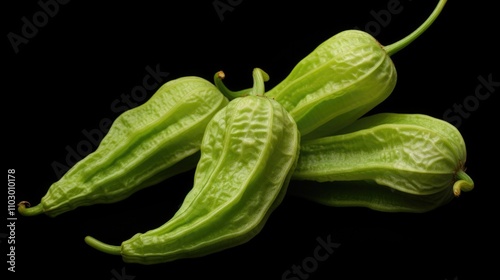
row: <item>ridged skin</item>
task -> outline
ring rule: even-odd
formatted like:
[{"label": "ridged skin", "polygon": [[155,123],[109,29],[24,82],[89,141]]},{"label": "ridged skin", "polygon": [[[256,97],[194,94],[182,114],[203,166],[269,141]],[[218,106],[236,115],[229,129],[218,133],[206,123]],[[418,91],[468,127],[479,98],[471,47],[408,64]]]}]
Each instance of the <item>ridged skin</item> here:
[{"label": "ridged skin", "polygon": [[[320,182],[333,181],[371,181],[401,192],[418,195],[429,195],[442,192],[447,190],[451,191],[457,171],[463,169],[466,158],[466,150],[464,142],[458,130],[450,124],[438,119],[423,115],[415,114],[400,114],[389,113],[370,116],[360,120],[337,135],[309,141],[304,141],[301,147],[301,154],[293,178],[299,180],[312,180]],[[358,192],[353,191],[353,196]]]},{"label": "ridged skin", "polygon": [[201,142],[205,128],[211,118],[222,108],[228,104],[228,100],[209,81],[196,77],[183,77],[166,83],[144,104],[125,112],[117,118],[97,149],[72,167],[61,179],[53,184],[41,201],[46,215],[55,216],[80,206],[101,203],[108,203],[118,201],[143,188],[152,185],[172,176],[195,167],[198,159]]},{"label": "ridged skin", "polygon": [[148,264],[170,261],[181,258],[198,257],[246,242],[259,232],[271,213],[281,203],[297,160],[300,137],[293,119],[279,103],[265,97],[249,96],[235,99],[215,116],[207,127],[201,148],[201,157],[196,169],[193,189],[189,192],[177,213],[166,223],[157,229],[133,236],[130,240],[123,242],[121,251],[124,261]]},{"label": "ridged skin", "polygon": [[365,32],[354,30],[348,30],[339,33],[322,43],[311,53],[297,64],[291,72],[282,82],[266,93],[266,96],[276,99],[287,109],[295,120],[303,137],[309,139],[330,135],[353,122],[387,98],[394,89],[397,78],[396,71],[392,61],[383,48],[373,37]]},{"label": "ridged skin", "polygon": [[293,180],[290,184],[288,194],[307,199],[316,203],[334,207],[365,207],[373,210],[385,212],[397,212],[422,213],[430,211],[448,203],[455,197],[451,188],[429,195],[417,195],[399,191],[386,186],[379,185],[372,181],[340,181],[326,182],[304,181]]}]

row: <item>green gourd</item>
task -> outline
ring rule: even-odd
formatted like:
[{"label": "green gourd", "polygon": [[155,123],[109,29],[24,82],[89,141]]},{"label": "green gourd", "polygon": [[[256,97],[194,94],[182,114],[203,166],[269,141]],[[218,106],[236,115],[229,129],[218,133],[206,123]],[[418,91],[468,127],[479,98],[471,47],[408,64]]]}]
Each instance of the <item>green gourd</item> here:
[{"label": "green gourd", "polygon": [[459,131],[449,123],[426,115],[414,114],[381,113],[361,118],[335,135],[301,142],[301,153],[293,177],[294,182],[290,187],[290,193],[324,204],[334,206],[361,206],[388,212],[425,212],[447,203],[455,196],[459,196],[462,191],[471,191],[474,186],[472,179],[465,173],[466,149],[464,141]]},{"label": "green gourd", "polygon": [[147,102],[123,113],[116,119],[96,150],[77,163],[56,182],[52,184],[39,204],[29,208],[29,202],[24,201],[19,204],[18,210],[23,215],[30,216],[44,213],[53,217],[81,206],[102,203],[109,203],[122,200],[139,190],[158,183],[174,175],[194,168],[197,164],[202,137],[206,126],[215,113],[227,105],[228,101],[213,84],[203,78],[194,77],[182,77],[168,82],[161,86]]},{"label": "green gourd", "polygon": [[[446,0],[440,0],[435,9],[424,23],[413,32],[404,38],[388,46],[383,46],[371,35],[365,32],[357,30],[348,30],[338,33],[321,44],[312,52],[300,61],[286,78],[265,94],[269,97],[273,98],[282,104],[294,118],[304,139],[311,139],[331,134],[358,119],[387,98],[393,91],[396,85],[397,75],[395,67],[390,57],[397,52],[405,47],[427,30],[438,16],[445,5]],[[223,76],[215,76],[215,85],[229,98],[246,95],[249,90],[231,91],[222,82]]]},{"label": "green gourd", "polygon": [[[152,264],[172,261],[177,259],[199,257],[244,243],[259,233],[272,212],[282,201],[298,157],[300,136],[293,118],[288,113],[279,103],[260,94],[256,91],[254,95],[234,99],[211,120],[206,129],[201,147],[201,158],[195,170],[193,187],[178,210],[172,218],[160,227],[141,234],[139,233],[117,246],[107,245],[88,235],[84,240],[91,246],[108,254],[121,255],[125,262]],[[261,71],[257,69],[253,73]]]}]

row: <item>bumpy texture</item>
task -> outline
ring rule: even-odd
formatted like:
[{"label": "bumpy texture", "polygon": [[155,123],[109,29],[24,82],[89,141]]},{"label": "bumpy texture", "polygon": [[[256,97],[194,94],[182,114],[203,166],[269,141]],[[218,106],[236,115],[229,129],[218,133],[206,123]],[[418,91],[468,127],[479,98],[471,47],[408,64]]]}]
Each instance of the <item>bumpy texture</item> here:
[{"label": "bumpy texture", "polygon": [[336,184],[313,185],[294,188],[294,193],[304,196],[322,203],[343,206],[362,206],[395,211],[409,211],[418,212],[424,208],[430,209],[440,205],[459,193],[461,188],[468,190],[474,186],[471,179],[463,172],[466,159],[466,150],[464,141],[458,130],[450,124],[438,119],[418,114],[405,114],[385,113],[362,118],[336,135],[302,142],[301,155],[292,179],[322,182],[336,182]]},{"label": "bumpy texture", "polygon": [[145,187],[155,184],[169,177],[190,169],[195,168],[205,127],[216,112],[228,104],[228,101],[213,84],[201,78],[195,77],[183,77],[166,83],[145,103],[122,114],[116,119],[96,150],[76,164],[58,181],[51,186],[39,205],[31,209],[20,206],[20,212],[28,214],[43,212],[50,216],[55,216],[80,206],[101,203],[108,203],[118,201]]},{"label": "bumpy texture", "polygon": [[289,194],[310,200],[327,206],[340,207],[365,207],[376,211],[387,212],[398,212],[421,213],[430,211],[448,203],[454,198],[454,194],[450,188],[441,191],[430,195],[416,195],[396,190],[386,186],[380,185],[372,181],[329,181],[325,182],[305,181],[292,181],[289,188]]},{"label": "bumpy texture", "polygon": [[280,203],[285,193],[298,156],[300,135],[293,119],[279,103],[265,97],[250,96],[235,99],[215,116],[207,127],[201,148],[201,157],[196,169],[193,189],[189,192],[177,213],[166,223],[157,229],[136,235],[129,240],[122,243],[121,250],[124,261],[148,264],[170,261],[175,259],[201,256],[246,242],[260,231],[270,214]]},{"label": "bumpy texture", "polygon": [[339,33],[322,43],[311,53],[297,64],[289,75],[275,87],[266,93],[266,96],[274,98],[284,106],[294,118],[300,131],[304,138],[310,139],[331,134],[353,122],[387,98],[394,89],[397,78],[396,71],[391,59],[381,45],[369,34],[361,31],[353,30],[347,30]]}]

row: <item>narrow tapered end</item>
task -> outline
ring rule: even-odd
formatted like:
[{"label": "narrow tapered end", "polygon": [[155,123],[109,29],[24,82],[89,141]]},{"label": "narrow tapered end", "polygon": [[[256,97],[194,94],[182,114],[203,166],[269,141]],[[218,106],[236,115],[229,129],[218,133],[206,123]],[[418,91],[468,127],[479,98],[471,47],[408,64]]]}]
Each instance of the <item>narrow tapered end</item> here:
[{"label": "narrow tapered end", "polygon": [[121,246],[111,245],[102,242],[90,236],[85,236],[85,241],[87,244],[95,249],[108,254],[115,255],[121,255]]},{"label": "narrow tapered end", "polygon": [[35,206],[31,207],[31,204],[27,201],[20,201],[22,202],[18,203],[18,211],[21,215],[26,216],[33,216],[38,215],[44,213],[44,211],[41,203]]},{"label": "narrow tapered end", "polygon": [[454,183],[453,188],[453,192],[456,197],[460,196],[461,192],[463,191],[468,192],[466,191],[471,191],[474,187],[474,183],[471,177],[462,170],[460,170],[456,175],[458,180]]}]

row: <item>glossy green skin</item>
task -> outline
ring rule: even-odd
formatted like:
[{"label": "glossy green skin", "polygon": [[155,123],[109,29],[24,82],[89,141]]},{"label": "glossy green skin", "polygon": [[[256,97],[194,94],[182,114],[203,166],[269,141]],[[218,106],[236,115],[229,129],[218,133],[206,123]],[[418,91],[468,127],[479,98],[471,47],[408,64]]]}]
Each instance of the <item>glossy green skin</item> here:
[{"label": "glossy green skin", "polygon": [[385,113],[362,118],[333,136],[304,141],[301,146],[301,154],[293,176],[293,180],[304,180],[328,183],[314,184],[298,183],[291,187],[292,193],[325,204],[336,206],[363,206],[383,211],[402,212],[425,212],[449,201],[453,196],[454,191],[453,187],[457,179],[457,172],[463,170],[466,159],[466,150],[464,141],[458,130],[449,123],[425,115]]},{"label": "glossy green skin", "polygon": [[246,242],[259,232],[271,213],[280,203],[285,193],[298,157],[300,136],[293,119],[280,104],[270,99],[256,96],[249,96],[235,99],[215,116],[208,126],[203,139],[200,161],[196,168],[194,185],[176,214],[166,223],[157,229],[133,236],[130,240],[123,242],[121,246],[121,253],[125,262],[149,264],[171,261],[176,259],[202,256]]},{"label": "glossy green skin", "polygon": [[135,192],[184,171],[195,168],[198,159],[201,142],[205,128],[212,117],[221,109],[228,104],[228,101],[213,84],[201,78],[195,77],[183,77],[165,83],[146,103],[125,112],[116,119],[96,150],[76,164],[58,181],[52,185],[37,207],[42,207],[43,212],[52,217],[84,205],[115,202],[124,199]]},{"label": "glossy green skin", "polygon": [[380,44],[368,33],[356,30],[348,30],[339,33],[322,43],[311,53],[297,64],[288,76],[274,88],[267,92],[266,96],[276,99],[287,109],[294,118],[304,139],[312,139],[328,135],[350,124],[387,98],[393,90],[396,84],[397,77],[395,68],[389,56]]}]

